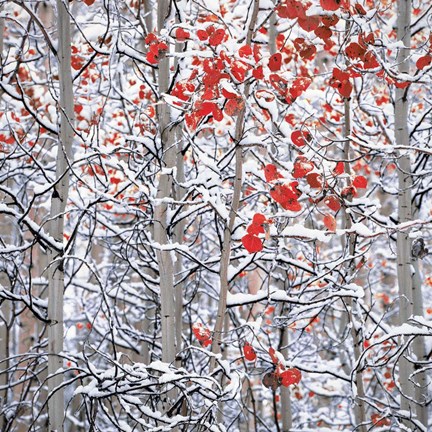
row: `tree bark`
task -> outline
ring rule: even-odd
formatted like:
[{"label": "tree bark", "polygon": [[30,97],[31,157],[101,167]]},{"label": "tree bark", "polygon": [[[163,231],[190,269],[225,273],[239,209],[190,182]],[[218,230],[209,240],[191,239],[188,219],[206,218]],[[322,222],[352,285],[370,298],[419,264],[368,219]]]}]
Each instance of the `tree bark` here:
[{"label": "tree bark", "polygon": [[[163,201],[171,195],[173,180],[173,169],[176,164],[175,132],[171,125],[170,109],[167,103],[162,99],[162,95],[168,91],[170,80],[170,66],[169,57],[162,55],[159,64],[158,72],[159,102],[157,106],[157,114],[159,123],[162,153],[161,162],[161,168],[165,171],[160,175],[155,213],[154,240],[162,247],[156,251],[158,261],[160,284],[162,341],[162,361],[170,363],[175,360],[176,351],[175,330],[176,326],[175,319],[174,265],[171,251],[162,248],[170,243],[167,232],[168,226],[168,205]],[[164,28],[169,12],[170,0],[162,0],[158,2],[157,21],[159,35]]]},{"label": "tree bark", "polygon": [[[243,134],[245,116],[246,104],[238,115],[235,132],[235,137],[234,141],[236,145],[235,156],[235,170],[234,191],[229,214],[228,219],[225,223],[220,269],[220,294],[212,344],[212,353],[217,355],[221,353],[222,338],[224,319],[226,311],[228,287],[228,271],[230,262],[232,233],[240,201],[242,182],[243,158],[243,151],[239,143]],[[259,0],[253,0],[253,9],[245,43],[250,45],[254,31],[259,10]],[[250,80],[245,84],[244,91],[244,99],[247,100],[250,88]],[[213,371],[215,367],[215,359],[213,356],[210,363],[210,371]]]},{"label": "tree bark", "polygon": [[[60,134],[59,138],[56,165],[56,181],[53,191],[51,201],[49,231],[51,236],[59,243],[63,243],[64,225],[64,214],[68,198],[69,180],[69,166],[72,152],[74,111],[73,98],[73,88],[71,72],[71,52],[70,19],[67,3],[57,0],[58,24],[58,40],[60,99],[59,103],[60,119]],[[63,360],[59,354],[63,351],[63,306],[64,284],[64,262],[62,253],[58,254],[50,249],[49,256],[48,317],[49,321],[48,338],[48,388],[50,398],[48,402],[49,426],[49,431],[62,431],[64,415],[64,394],[63,389],[58,389],[64,379],[61,371],[63,367]]]},{"label": "tree bark", "polygon": [[[353,371],[356,389],[354,397],[354,402],[355,426],[357,431],[362,432],[366,432],[366,427],[365,393],[362,375],[361,371]],[[345,140],[344,147],[345,173],[351,174],[351,168],[349,163],[350,157],[350,150],[351,142],[349,138],[351,131],[351,100],[345,97],[344,104],[344,136]],[[353,340],[354,364],[356,364],[361,355],[361,339],[355,324],[355,301],[351,296],[347,300],[348,317],[351,324],[351,335]],[[346,249],[351,257],[355,255],[355,241],[354,234],[348,234]],[[352,225],[350,215],[344,210],[345,221],[344,219],[344,229],[350,229]],[[347,278],[350,279],[353,271],[354,261],[348,261]],[[347,20],[345,31],[348,37],[350,29],[350,24]],[[351,180],[348,180],[348,184],[351,185]]]},{"label": "tree bark", "polygon": [[[418,259],[412,256],[412,242],[409,229],[397,232],[397,271],[400,303],[399,310],[399,317],[400,325],[405,324],[412,315],[423,315],[423,305],[421,283],[418,273]],[[416,378],[412,376],[414,372],[414,364],[405,358],[411,353],[407,352],[399,359],[399,380],[402,393],[400,410],[415,412],[418,420],[427,428],[428,422],[427,408],[425,404],[427,397],[427,383],[425,374],[421,374]],[[398,153],[398,220],[400,224],[413,219],[412,189],[413,183],[411,168],[410,150]],[[404,48],[399,49],[397,58],[398,72],[409,74],[410,70],[409,62],[411,38],[411,0],[397,0],[397,40],[403,42]],[[409,104],[408,97],[409,87],[405,89],[395,88],[395,133],[396,145],[409,147],[410,143],[408,122]],[[424,338],[417,337],[412,346],[412,352],[417,361],[425,360],[425,351]],[[404,425],[409,427],[412,423],[408,420],[404,420]],[[413,381],[417,379],[419,385],[415,387]],[[405,337],[400,337],[402,343]],[[414,408],[413,400],[416,404]]]}]

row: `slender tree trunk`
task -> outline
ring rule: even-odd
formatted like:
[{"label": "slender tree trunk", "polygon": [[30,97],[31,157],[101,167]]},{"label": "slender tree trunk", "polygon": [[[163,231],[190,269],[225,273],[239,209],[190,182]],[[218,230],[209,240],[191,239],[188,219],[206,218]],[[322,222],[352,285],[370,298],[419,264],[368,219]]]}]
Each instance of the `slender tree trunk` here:
[{"label": "slender tree trunk", "polygon": [[[354,395],[354,403],[355,423],[356,431],[362,432],[366,432],[366,415],[364,399],[365,395],[363,380],[361,371],[354,371],[354,375],[356,390],[356,395]],[[357,309],[353,299],[350,296],[347,301],[347,306],[349,318],[351,325],[351,334],[353,341],[354,365],[361,356],[361,339],[355,324]],[[351,170],[349,162],[350,156],[350,149],[351,143],[348,137],[351,133],[351,106],[350,99],[345,98],[344,103],[344,135],[345,141],[344,145],[345,173],[350,174]],[[355,241],[354,234],[348,234],[347,244],[346,246],[350,257],[355,255]],[[350,229],[352,225],[350,215],[344,211],[345,218],[344,223],[346,229]],[[347,271],[347,279],[351,278],[354,262],[349,260]],[[350,28],[349,22],[347,22],[345,31],[348,36]]]},{"label": "slender tree trunk", "polygon": [[[409,230],[397,232],[397,270],[400,302],[399,315],[400,325],[405,324],[412,315],[423,315],[423,304],[420,278],[417,258],[412,256],[412,243]],[[428,421],[428,415],[425,403],[427,396],[427,383],[425,373],[413,378],[414,365],[406,359],[407,354],[401,357],[399,363],[399,374],[400,386],[403,394],[401,398],[401,410],[414,411],[419,419],[427,429]],[[413,182],[411,170],[410,151],[403,151],[398,156],[398,206],[399,224],[413,219],[412,188]],[[400,48],[397,57],[398,69],[400,73],[410,73],[409,63],[411,36],[411,0],[397,0],[397,40],[403,42],[404,48]],[[409,87],[405,89],[395,88],[395,137],[397,146],[410,146],[408,120],[409,104],[408,97]],[[425,360],[425,351],[424,338],[417,337],[412,346],[414,356],[418,361]],[[415,387],[410,378],[414,381],[418,381],[419,386]],[[411,422],[405,420],[405,426],[409,426]],[[415,400],[417,404],[414,409],[412,400]],[[403,343],[404,337],[401,337]]]},{"label": "slender tree trunk", "polygon": [[[222,338],[224,319],[226,311],[228,287],[228,270],[230,262],[232,233],[234,226],[237,212],[239,207],[242,184],[243,156],[242,148],[238,144],[242,138],[245,119],[246,104],[238,115],[236,125],[234,142],[236,143],[235,158],[236,163],[235,170],[234,191],[228,219],[225,224],[223,239],[223,245],[221,257],[220,272],[220,294],[212,344],[212,354],[218,354],[221,352]],[[259,0],[253,0],[253,9],[247,33],[246,44],[250,44],[253,36],[259,9]],[[245,84],[244,91],[244,99],[247,100],[250,88],[250,80]],[[210,365],[210,371],[214,371],[216,358],[212,357]]]},{"label": "slender tree trunk", "polygon": [[[397,270],[400,301],[399,314],[400,324],[406,323],[413,313],[411,257],[411,241],[408,230],[397,232]],[[412,220],[411,189],[412,185],[410,155],[407,150],[398,158],[398,209],[399,223]],[[408,61],[410,41],[410,22],[411,0],[399,0],[397,3],[398,7],[397,16],[397,38],[404,43],[406,48],[399,50],[397,61],[400,72],[409,72],[409,61]],[[408,115],[408,90],[396,88],[395,93],[395,137],[397,145],[409,146]],[[409,379],[413,372],[413,365],[402,356],[399,363],[399,376],[401,389],[404,396],[401,397],[401,410],[408,410],[412,407],[409,398],[414,398],[414,388]]]},{"label": "slender tree trunk", "polygon": [[[282,424],[282,432],[290,432],[292,429],[292,413],[290,391],[288,387],[281,386],[281,404],[280,409]],[[288,327],[284,327],[282,330],[282,347],[281,352],[285,358],[288,357],[289,352],[288,349],[289,337],[288,339],[289,331]]]},{"label": "slender tree trunk", "polygon": [[[175,300],[175,312],[176,334],[177,351],[181,351],[182,347],[183,319],[182,321],[183,308],[184,283],[180,282],[182,267],[183,269],[183,256],[176,252],[176,257],[175,272],[177,276],[175,292],[176,297]],[[177,182],[181,183],[185,181],[184,170],[184,161],[181,155],[177,158]],[[185,220],[178,222],[175,231],[175,241],[181,244],[186,224]],[[185,190],[179,186],[176,188],[175,195],[177,200],[181,200],[184,196]],[[181,148],[181,133],[177,129],[177,138],[179,142],[178,148],[180,154]],[[181,365],[181,359],[178,359],[176,363],[179,368]]]},{"label": "slender tree trunk", "polygon": [[[165,172],[160,175],[155,216],[154,239],[162,248],[157,250],[157,257],[159,269],[161,305],[162,349],[162,361],[170,363],[175,360],[176,351],[175,330],[176,326],[175,319],[174,267],[171,251],[161,249],[169,243],[167,232],[169,222],[167,213],[168,207],[164,199],[171,196],[173,180],[173,172]],[[175,167],[176,163],[175,132],[171,125],[170,110],[168,104],[161,98],[162,94],[168,92],[170,80],[170,65],[169,58],[163,55],[159,61],[158,80],[160,100],[157,106],[157,114],[159,123],[162,152],[162,168],[166,171]],[[170,0],[161,0],[158,2],[157,21],[159,35],[165,27],[165,23],[169,12]]]},{"label": "slender tree trunk", "polygon": [[[60,118],[60,132],[56,164],[56,176],[57,182],[53,191],[51,202],[49,231],[52,237],[59,243],[63,243],[64,223],[64,214],[68,197],[69,179],[69,164],[71,159],[73,136],[73,87],[71,73],[71,51],[70,20],[68,8],[68,3],[57,0],[58,26],[58,37],[60,100],[59,104]],[[63,349],[63,306],[64,284],[64,263],[62,255],[50,249],[49,256],[48,316],[49,320],[48,339],[48,373],[50,377],[48,381],[48,388],[50,396],[48,403],[49,431],[62,431],[64,415],[64,394],[63,389],[56,389],[62,384],[63,378],[61,371],[63,367],[63,360],[59,355]],[[51,376],[60,371],[55,377]]]},{"label": "slender tree trunk", "polygon": [[[281,386],[280,389],[280,408],[282,428],[282,432],[290,432],[292,428],[292,412],[290,391],[289,387]],[[269,47],[271,55],[277,52],[276,40],[277,36],[277,15],[275,11],[270,17],[269,28]],[[288,345],[289,343],[289,332],[287,327],[281,329],[281,337],[282,347],[281,352],[286,359],[289,355]],[[276,129],[273,124],[272,132],[276,133]],[[276,151],[273,147],[271,151]]]},{"label": "slender tree trunk", "polygon": [[[3,372],[8,369],[9,363],[7,359],[9,358],[9,325],[11,309],[11,305],[9,301],[3,301],[0,308],[0,368]],[[6,387],[8,383],[8,374],[4,372],[0,374],[0,388],[5,388],[4,390],[0,390],[0,410],[7,404],[8,396],[8,391]],[[2,216],[0,223],[0,236],[2,240],[0,246],[6,246],[3,242],[7,243],[9,239],[8,230],[10,233],[10,222],[7,217]],[[0,262],[0,283],[4,288],[8,287],[9,283],[6,260]],[[0,18],[0,50],[1,66],[3,63],[3,39],[5,24],[4,18]],[[5,420],[5,416],[0,416],[0,431],[3,431],[6,423]],[[0,196],[0,200],[5,203],[5,196]]]}]

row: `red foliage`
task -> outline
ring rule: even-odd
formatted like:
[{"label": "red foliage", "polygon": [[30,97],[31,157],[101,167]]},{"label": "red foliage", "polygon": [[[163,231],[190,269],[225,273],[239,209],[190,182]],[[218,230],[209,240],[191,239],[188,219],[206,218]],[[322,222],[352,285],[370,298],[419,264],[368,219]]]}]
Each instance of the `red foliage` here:
[{"label": "red foliage", "polygon": [[307,174],[313,170],[315,166],[314,166],[313,162],[309,161],[306,157],[302,156],[298,156],[295,161],[294,163],[294,167],[293,172],[292,174],[294,178],[302,178],[306,176],[306,174]]},{"label": "red foliage", "polygon": [[336,219],[331,215],[325,215],[323,220],[324,224],[329,231],[334,232],[335,232],[337,226]]},{"label": "red foliage", "polygon": [[243,346],[244,356],[248,361],[255,361],[257,356],[256,357],[256,353],[254,349],[249,343],[245,343],[244,348]]},{"label": "red foliage", "polygon": [[432,62],[432,55],[428,54],[419,58],[416,62],[416,66],[419,70],[423,70],[425,67],[429,66]]},{"label": "red foliage", "polygon": [[360,189],[364,189],[366,188],[368,183],[366,178],[363,176],[359,175],[354,178],[353,183],[352,183],[354,187]]},{"label": "red foliage", "polygon": [[341,4],[341,0],[320,0],[320,4],[323,9],[329,11],[335,11],[339,8]]},{"label": "red foliage", "polygon": [[324,203],[332,210],[336,212],[341,208],[341,205],[339,200],[337,196],[333,195],[329,195],[331,196],[327,196],[324,200]]},{"label": "red foliage", "polygon": [[278,172],[277,167],[273,164],[267,164],[264,168],[264,173],[266,181],[268,182],[279,179],[283,178],[283,176]]},{"label": "red foliage", "polygon": [[308,131],[304,130],[294,130],[291,134],[291,139],[294,145],[298,146],[299,147],[305,146],[310,141],[312,137],[310,133]]},{"label": "red foliage", "polygon": [[202,326],[204,325],[200,323],[196,323],[192,325],[192,330],[196,338],[200,343],[201,345],[205,347],[211,344],[211,334],[210,330],[206,327]]},{"label": "red foliage", "polygon": [[281,385],[287,387],[291,385],[297,385],[300,381],[302,377],[300,370],[296,368],[289,368],[278,374]]},{"label": "red foliage", "polygon": [[177,28],[176,31],[175,36],[178,41],[183,42],[190,38],[190,33],[182,28]]},{"label": "red foliage", "polygon": [[268,65],[269,69],[273,72],[279,71],[281,67],[282,56],[281,53],[274,53],[269,59]]},{"label": "red foliage", "polygon": [[256,236],[252,234],[247,234],[241,238],[243,245],[248,252],[251,253],[255,253],[261,251],[263,248],[263,244],[261,240]]}]

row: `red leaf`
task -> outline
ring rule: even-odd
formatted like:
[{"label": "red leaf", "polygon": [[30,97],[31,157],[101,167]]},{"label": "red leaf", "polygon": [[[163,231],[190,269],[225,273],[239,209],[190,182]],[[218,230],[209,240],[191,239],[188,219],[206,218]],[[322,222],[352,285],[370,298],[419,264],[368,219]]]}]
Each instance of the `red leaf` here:
[{"label": "red leaf", "polygon": [[271,358],[273,363],[276,365],[280,362],[279,361],[276,355],[275,356],[275,351],[273,347],[270,347],[269,350],[269,354]]},{"label": "red leaf", "polygon": [[153,52],[149,51],[146,55],[146,60],[151,64],[156,64],[158,63],[158,59],[156,55]]},{"label": "red leaf", "polygon": [[258,224],[262,224],[267,222],[266,217],[263,215],[259,213],[256,213],[253,217],[253,223]]},{"label": "red leaf", "polygon": [[243,45],[243,46],[239,48],[238,52],[240,57],[247,57],[252,55],[252,49],[250,45]]},{"label": "red leaf", "polygon": [[332,16],[322,16],[321,18],[321,22],[322,22],[324,26],[329,27],[334,26],[338,23],[339,19],[337,16],[338,15],[333,14]]},{"label": "red leaf", "polygon": [[308,131],[304,130],[294,130],[291,134],[291,139],[294,145],[298,146],[299,147],[305,146],[310,140],[311,139],[311,135]]},{"label": "red leaf", "polygon": [[223,40],[225,36],[225,31],[222,29],[218,29],[213,33],[212,33],[209,39],[209,44],[212,46],[216,46],[222,43]]},{"label": "red leaf", "polygon": [[238,97],[234,99],[229,99],[225,105],[224,108],[225,113],[230,116],[234,116],[239,114],[241,109],[243,109],[244,105],[244,100],[240,97]]},{"label": "red leaf", "polygon": [[335,11],[340,7],[341,1],[342,0],[320,0],[320,4],[323,9],[329,11]]},{"label": "red leaf", "polygon": [[290,385],[296,385],[300,382],[301,378],[302,378],[301,373],[297,368],[289,368],[279,374],[279,378],[282,385],[286,387]]},{"label": "red leaf", "polygon": [[279,71],[281,67],[282,56],[281,53],[275,53],[269,58],[268,65],[269,69],[273,72]]},{"label": "red leaf", "polygon": [[366,15],[366,11],[361,4],[357,3],[354,5],[354,9],[358,14],[363,16]]},{"label": "red leaf", "polygon": [[346,97],[344,98],[349,98],[351,94],[353,88],[351,82],[348,80],[346,80],[341,83],[338,89],[341,96]]},{"label": "red leaf", "polygon": [[335,176],[340,175],[344,173],[344,162],[338,161],[340,162],[337,162],[336,166],[333,171],[333,172]]},{"label": "red leaf", "polygon": [[310,173],[306,175],[306,179],[311,188],[321,188],[322,186],[321,175],[318,173]]},{"label": "red leaf", "polygon": [[255,361],[257,356],[256,355],[254,348],[248,343],[247,342],[244,346],[243,351],[244,349],[244,355],[247,361]]},{"label": "red leaf", "polygon": [[355,42],[352,42],[346,47],[345,52],[346,54],[350,59],[355,60],[356,58],[360,58],[364,56],[366,52],[366,48],[362,47],[362,46]]},{"label": "red leaf", "polygon": [[263,248],[263,244],[261,240],[256,236],[251,234],[248,234],[242,237],[242,241],[243,245],[245,248],[249,253],[253,253],[261,251]]},{"label": "red leaf", "polygon": [[319,27],[314,31],[314,32],[316,36],[324,40],[329,39],[332,35],[333,34],[329,27],[323,25]]},{"label": "red leaf", "polygon": [[251,223],[247,229],[248,234],[255,235],[262,234],[266,233],[265,232],[263,225],[259,223],[253,223],[255,222]]},{"label": "red leaf", "polygon": [[347,198],[355,197],[358,195],[356,187],[352,186],[348,186],[341,190],[341,196]]},{"label": "red leaf", "polygon": [[300,211],[302,208],[301,204],[299,203],[297,199],[288,199],[288,200],[281,204],[284,209],[287,210],[291,211],[296,212]]},{"label": "red leaf", "polygon": [[314,169],[314,164],[303,156],[298,156],[294,163],[294,167],[293,172],[292,174],[294,178],[301,178],[305,177],[307,173],[308,173]]},{"label": "red leaf", "polygon": [[332,210],[336,212],[340,209],[341,205],[339,200],[335,195],[331,195],[327,197],[326,197],[324,201],[325,204]]},{"label": "red leaf", "polygon": [[313,16],[307,16],[304,18],[298,18],[298,23],[300,27],[304,30],[308,32],[311,32],[315,30],[319,27],[320,21],[320,20],[319,16],[315,15]]},{"label": "red leaf", "polygon": [[211,342],[211,333],[209,329],[205,327],[200,323],[194,323],[192,326],[192,330],[196,338],[200,343],[205,342],[210,340],[210,344]]},{"label": "red leaf", "polygon": [[273,164],[267,164],[264,169],[264,173],[266,181],[269,182],[278,179],[283,178],[283,176],[278,172],[277,167]]},{"label": "red leaf", "polygon": [[325,215],[323,220],[324,224],[329,231],[334,232],[335,232],[337,226],[336,219],[335,220],[334,216],[330,215],[326,214],[328,215]]},{"label": "red leaf", "polygon": [[175,36],[178,41],[182,42],[190,38],[190,33],[182,28],[177,28]]},{"label": "red leaf", "polygon": [[264,78],[263,68],[264,67],[260,66],[256,68],[255,68],[252,72],[253,77],[258,80],[260,80]]},{"label": "red leaf", "polygon": [[197,37],[198,37],[200,41],[204,41],[207,40],[208,36],[208,33],[204,30],[198,30],[197,33]]},{"label": "red leaf", "polygon": [[416,66],[419,70],[423,70],[423,69],[431,64],[432,60],[432,56],[428,54],[421,57],[416,61]]},{"label": "red leaf", "polygon": [[353,184],[353,186],[359,189],[363,189],[367,188],[367,183],[368,185],[367,179],[363,176],[360,175],[355,177],[352,184]]}]

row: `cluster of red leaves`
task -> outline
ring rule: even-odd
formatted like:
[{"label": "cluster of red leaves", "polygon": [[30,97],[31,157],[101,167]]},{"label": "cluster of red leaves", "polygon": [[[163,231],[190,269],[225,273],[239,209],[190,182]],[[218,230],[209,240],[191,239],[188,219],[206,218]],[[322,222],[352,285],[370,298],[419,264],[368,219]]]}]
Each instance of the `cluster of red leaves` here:
[{"label": "cluster of red leaves", "polygon": [[264,225],[270,222],[265,217],[265,216],[259,213],[256,213],[253,218],[252,223],[248,226],[246,235],[242,237],[242,243],[246,250],[250,253],[255,253],[261,251],[263,248],[263,244],[262,240],[257,236],[260,234],[264,234],[266,231]]},{"label": "cluster of red leaves", "polygon": [[317,52],[317,49],[315,45],[308,42],[303,38],[297,37],[299,38],[294,39],[293,43],[295,48],[299,55],[303,60],[313,60]]},{"label": "cluster of red leaves", "polygon": [[268,388],[275,390],[281,385],[285,387],[292,385],[297,385],[301,380],[302,376],[300,371],[296,368],[285,368],[285,366],[281,364],[275,352],[274,348],[270,347],[269,354],[275,367],[275,369],[271,372],[266,373],[263,378],[263,385]]},{"label": "cluster of red leaves", "polygon": [[224,40],[226,36],[226,32],[223,28],[219,28],[217,29],[212,25],[210,25],[204,30],[201,29],[197,31],[197,37],[198,37],[200,41],[208,41],[209,45],[215,47],[221,44]]},{"label": "cluster of red leaves", "polygon": [[192,325],[192,330],[196,338],[204,348],[208,346],[212,343],[210,330],[206,327],[204,327],[202,323],[196,323]]},{"label": "cluster of red leaves", "polygon": [[[270,196],[286,210],[296,211],[300,211],[302,207],[298,200],[302,193],[297,189],[298,183],[299,182],[295,181],[287,184],[277,184],[272,187],[270,191]],[[279,179],[282,179],[283,177],[278,171],[276,166],[272,164],[269,164],[264,167],[264,174],[267,182],[272,182]]]},{"label": "cluster of red leaves", "polygon": [[[244,105],[244,100],[240,95],[233,91],[228,90],[227,86],[221,86],[221,80],[226,80],[231,81],[230,75],[225,72],[225,68],[229,68],[232,75],[236,80],[240,82],[244,81],[247,71],[252,67],[239,60],[232,60],[223,50],[216,59],[205,59],[202,64],[203,75],[201,80],[204,88],[199,100],[195,104],[192,112],[185,115],[185,120],[188,127],[193,130],[197,125],[205,116],[210,115],[217,121],[223,120],[223,112],[231,116],[237,115]],[[221,96],[227,99],[222,112],[222,110],[217,101]],[[192,80],[198,73],[197,68],[189,80],[189,87],[192,88],[190,84]],[[176,89],[176,97],[181,92]]]},{"label": "cluster of red leaves", "polygon": [[168,50],[168,45],[164,42],[159,41],[158,37],[153,33],[149,33],[145,39],[145,44],[149,46],[149,50],[146,55],[147,61],[151,64],[157,64],[159,61],[161,53],[162,53]]},{"label": "cluster of red leaves", "polygon": [[345,98],[349,98],[351,94],[353,87],[350,81],[350,73],[346,71],[343,71],[336,67],[333,69],[333,73],[329,83],[330,86],[338,90],[340,95]]},{"label": "cluster of red leaves", "polygon": [[[196,87],[195,86],[190,80],[184,81],[184,80],[176,83],[173,88],[171,92],[171,95],[176,97],[181,100],[186,102],[189,101]],[[174,104],[178,105],[182,105],[181,104],[180,102],[174,102]]]},{"label": "cluster of red leaves", "polygon": [[[364,34],[363,32],[360,32],[358,36],[358,42],[351,42],[346,46],[345,51],[346,56],[352,61],[357,68],[362,69],[372,69],[379,68],[380,65],[375,56],[374,52],[370,50],[368,45],[375,45],[375,37],[373,33]],[[354,77],[353,72],[351,72],[351,77]]]}]

